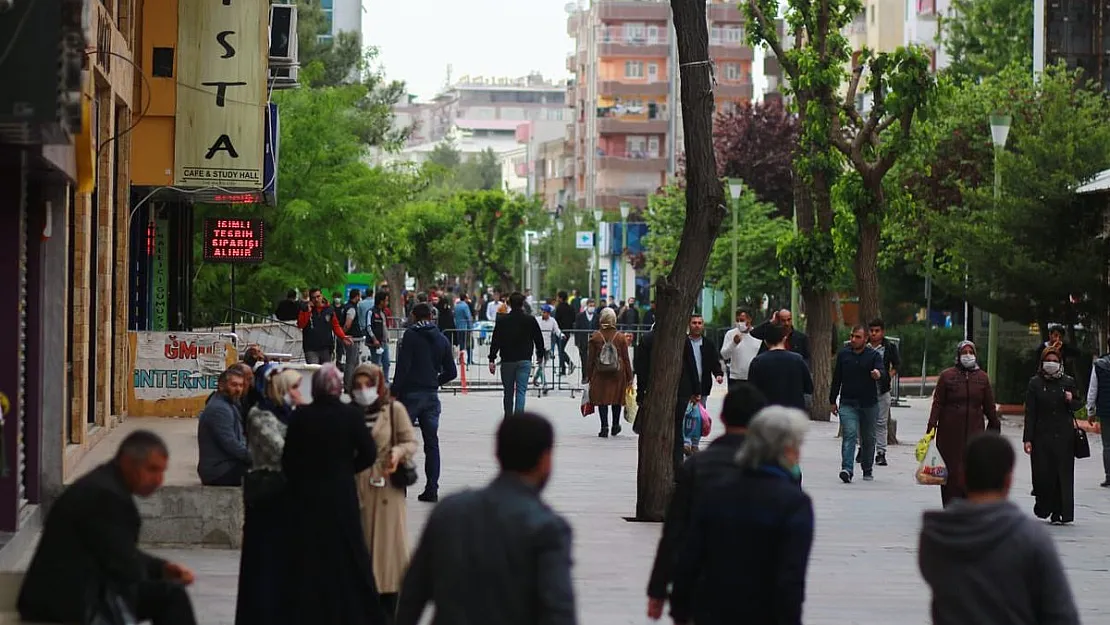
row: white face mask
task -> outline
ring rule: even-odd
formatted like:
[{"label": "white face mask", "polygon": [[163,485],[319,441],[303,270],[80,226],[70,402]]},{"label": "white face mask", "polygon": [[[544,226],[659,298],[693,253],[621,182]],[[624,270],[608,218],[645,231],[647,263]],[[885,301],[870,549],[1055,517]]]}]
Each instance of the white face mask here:
[{"label": "white face mask", "polygon": [[742,322],[737,322],[736,326],[738,330],[742,332],[747,331],[749,325],[745,322],[741,321]]},{"label": "white face mask", "polygon": [[1042,369],[1045,373],[1050,375],[1054,375],[1060,371],[1061,367],[1060,362],[1050,361],[1046,361],[1042,363]]},{"label": "white face mask", "polygon": [[586,310],[587,314],[591,315],[594,314],[595,310],[596,309],[592,306],[590,306],[586,308]]},{"label": "white face mask", "polygon": [[959,356],[960,363],[963,367],[969,369],[974,367],[976,363],[977,359],[974,354],[965,354]]},{"label": "white face mask", "polygon": [[289,393],[285,393],[283,396],[283,400],[284,404],[288,407],[292,407],[294,404],[293,396]]},{"label": "white face mask", "polygon": [[359,406],[368,407],[374,404],[378,400],[379,396],[378,390],[373,387],[368,388],[358,388],[353,391],[353,399]]}]

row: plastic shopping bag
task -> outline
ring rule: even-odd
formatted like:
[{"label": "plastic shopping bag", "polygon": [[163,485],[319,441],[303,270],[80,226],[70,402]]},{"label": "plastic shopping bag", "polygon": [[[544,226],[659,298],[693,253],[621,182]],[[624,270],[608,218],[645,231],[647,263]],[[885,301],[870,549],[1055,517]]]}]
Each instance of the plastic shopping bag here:
[{"label": "plastic shopping bag", "polygon": [[698,407],[701,420],[701,437],[708,437],[712,428],[712,420],[708,412],[704,406],[699,403]]},{"label": "plastic shopping bag", "polygon": [[935,430],[929,430],[926,434],[917,444],[915,451],[915,458],[919,463],[923,460],[927,452],[930,442],[934,439],[936,432]]},{"label": "plastic shopping bag", "polygon": [[686,446],[696,445],[700,440],[703,427],[698,403],[690,402],[686,409],[683,420],[683,441]]},{"label": "plastic shopping bag", "polygon": [[948,470],[945,462],[937,448],[935,438],[929,440],[926,452],[919,465],[915,474],[915,478],[918,484],[927,485],[946,485],[948,477]]},{"label": "plastic shopping bag", "polygon": [[636,399],[636,392],[635,388],[630,386],[626,390],[624,400],[624,418],[627,423],[634,424],[638,411],[638,405]]},{"label": "plastic shopping bag", "polygon": [[587,383],[583,385],[582,397],[580,409],[583,417],[587,416],[594,413],[594,407],[589,400],[589,384]]}]

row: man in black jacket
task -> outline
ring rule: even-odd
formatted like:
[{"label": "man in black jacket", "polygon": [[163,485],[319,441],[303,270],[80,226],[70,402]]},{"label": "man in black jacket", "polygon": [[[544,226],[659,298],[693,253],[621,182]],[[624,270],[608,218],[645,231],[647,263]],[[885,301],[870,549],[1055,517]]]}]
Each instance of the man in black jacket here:
[{"label": "man in black jacket", "polygon": [[396,625],[417,625],[428,603],[434,604],[436,624],[481,623],[485,625],[575,625],[577,621],[571,571],[572,531],[567,522],[545,504],[539,495],[551,476],[554,435],[551,423],[536,414],[523,413],[502,421],[497,433],[496,454],[502,473],[484,489],[466,491],[448,497],[432,511],[402,583]]},{"label": "man in black jacket", "polygon": [[138,621],[152,620],[155,625],[194,625],[196,621],[185,587],[193,582],[194,574],[187,568],[144,553],[137,548],[141,522],[133,496],[149,497],[161,486],[168,461],[168,448],[158,436],[148,431],[138,430],[128,435],[121,444],[114,459],[97,467],[64,490],[49,512],[36,550],[19,594],[18,609],[24,621],[55,623],[84,623],[90,600],[102,601],[107,591],[124,600]]},{"label": "man in black jacket", "polygon": [[871,481],[875,454],[875,427],[878,414],[878,383],[884,365],[882,356],[867,344],[866,330],[861,324],[853,327],[849,345],[837,352],[829,394],[829,401],[832,413],[838,415],[842,431],[842,469],[838,475],[844,483],[852,482],[857,439],[861,440],[861,460],[864,481]]},{"label": "man in black jacket", "polygon": [[573,364],[569,356],[566,352],[566,346],[571,333],[574,329],[576,317],[573,307],[568,303],[568,295],[566,291],[559,291],[557,295],[558,299],[554,315],[557,325],[562,333],[562,337],[557,337],[560,362],[560,376],[566,376],[568,364],[573,371]]},{"label": "man in black jacket", "polygon": [[888,466],[886,457],[888,434],[888,428],[891,418],[891,409],[892,373],[896,374],[901,365],[900,356],[898,345],[885,338],[885,325],[882,319],[876,318],[869,323],[869,345],[883,356],[883,366],[878,384],[878,414],[875,431],[876,439],[876,453],[875,464],[879,466]]},{"label": "man in black jacket", "polygon": [[580,356],[579,365],[583,383],[585,380],[585,366],[588,354],[588,342],[594,332],[600,328],[600,316],[594,306],[593,301],[587,298],[584,302],[583,310],[577,315],[574,325],[574,340]]},{"label": "man in black jacket", "polygon": [[426,303],[420,303],[413,308],[414,323],[406,330],[399,345],[395,376],[391,388],[391,394],[402,402],[414,424],[421,429],[425,459],[426,485],[418,500],[431,503],[438,501],[438,482],[440,474],[440,455],[438,430],[441,408],[438,392],[440,387],[454,379],[458,373],[450,343],[432,320],[432,307]]},{"label": "man in black jacket", "polygon": [[699,403],[703,405],[711,392],[714,381],[719,384],[723,383],[723,368],[720,361],[718,348],[708,339],[704,337],[704,318],[699,314],[693,314],[690,319],[687,340],[685,341],[683,363],[678,389],[675,413],[675,476],[680,472],[685,457],[683,435],[683,420],[688,406],[692,403]]},{"label": "man in black jacket", "polygon": [[720,417],[725,429],[725,434],[717,438],[703,451],[687,459],[676,477],[676,487],[669,505],[648,585],[648,616],[657,620],[662,616],[663,605],[669,594],[668,588],[673,580],[673,571],[679,549],[684,542],[686,529],[694,503],[707,488],[739,470],[736,464],[736,456],[743,443],[748,424],[755,415],[767,405],[765,398],[754,386],[746,382],[741,382],[726,396]]},{"label": "man in black jacket", "polygon": [[535,318],[524,313],[525,296],[518,292],[513,292],[509,298],[510,312],[498,318],[492,336],[489,355],[489,369],[491,374],[495,374],[497,354],[502,355],[501,376],[503,387],[503,403],[505,416],[524,412],[533,354],[534,352],[542,368],[545,349],[542,333]]},{"label": "man in black jacket", "polygon": [[[782,326],[785,336],[784,348],[800,355],[808,366],[812,368],[810,347],[807,335],[795,329],[793,323],[793,317],[790,309],[783,309],[774,313],[771,320],[765,322],[751,331],[751,336],[760,340],[764,340],[767,329],[773,324],[778,324]],[[769,350],[768,344],[764,343],[760,350],[760,354]]]}]

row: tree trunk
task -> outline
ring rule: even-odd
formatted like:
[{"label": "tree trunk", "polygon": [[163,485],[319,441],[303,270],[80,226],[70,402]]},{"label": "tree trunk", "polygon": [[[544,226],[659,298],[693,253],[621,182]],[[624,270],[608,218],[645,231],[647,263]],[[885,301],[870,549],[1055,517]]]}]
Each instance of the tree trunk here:
[{"label": "tree trunk", "polygon": [[828,397],[831,384],[832,370],[832,358],[830,353],[833,339],[833,319],[830,292],[803,288],[801,294],[805,303],[807,314],[807,327],[811,351],[811,373],[814,385],[814,397],[810,415],[814,421],[831,421],[831,413]]},{"label": "tree trunk", "polygon": [[877,213],[869,212],[857,217],[858,245],[854,265],[856,288],[859,299],[860,322],[866,324],[881,316],[878,267],[877,263],[881,240],[881,225],[877,220]]},{"label": "tree trunk", "polygon": [[393,317],[405,317],[402,293],[405,287],[405,280],[406,272],[405,265],[401,264],[395,264],[386,268],[384,272],[385,278],[389,286],[389,305]]},{"label": "tree trunk", "polygon": [[661,277],[655,286],[658,310],[651,364],[651,383],[639,418],[644,421],[639,441],[636,518],[645,521],[662,521],[674,486],[673,457],[675,409],[678,403],[677,390],[683,360],[672,355],[682,353],[689,317],[702,286],[710,254],[726,214],[723,186],[716,176],[717,166],[712,144],[713,87],[711,62],[709,58],[706,4],[700,0],[671,0],[681,73],[681,101],[685,136],[686,178],[686,217],[677,252],[669,274]]}]

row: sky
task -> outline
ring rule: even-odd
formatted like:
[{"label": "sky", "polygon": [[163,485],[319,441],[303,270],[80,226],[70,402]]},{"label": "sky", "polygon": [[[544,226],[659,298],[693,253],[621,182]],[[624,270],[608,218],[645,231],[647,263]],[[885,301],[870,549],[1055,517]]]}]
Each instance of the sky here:
[{"label": "sky", "polygon": [[378,47],[380,63],[389,79],[405,81],[409,91],[424,101],[435,95],[444,85],[448,64],[452,66],[452,78],[457,79],[465,75],[492,77],[522,77],[536,70],[554,80],[568,77],[565,58],[573,50],[573,42],[566,34],[566,0],[362,0],[364,9],[363,26],[365,44]]}]

